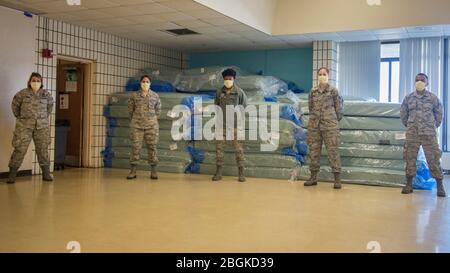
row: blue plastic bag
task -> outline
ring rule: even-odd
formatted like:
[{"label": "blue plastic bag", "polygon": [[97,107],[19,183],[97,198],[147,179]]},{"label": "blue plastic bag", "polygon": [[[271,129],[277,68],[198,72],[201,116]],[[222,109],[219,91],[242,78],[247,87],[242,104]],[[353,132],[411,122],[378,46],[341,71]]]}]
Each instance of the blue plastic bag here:
[{"label": "blue plastic bag", "polygon": [[127,92],[131,92],[138,91],[141,89],[140,85],[140,81],[136,79],[129,79],[127,83],[125,88]]},{"label": "blue plastic bag", "polygon": [[304,157],[296,152],[295,149],[291,148],[292,147],[282,148],[281,154],[285,156],[290,156],[295,158],[297,162],[301,164],[301,165],[305,164],[305,160]]},{"label": "blue plastic bag", "polygon": [[162,93],[167,92],[174,92],[175,90],[175,89],[171,83],[163,81],[153,80],[151,84],[151,90],[155,92]]},{"label": "blue plastic bag", "polygon": [[264,99],[265,102],[274,102],[274,103],[278,102],[278,98],[275,96],[265,96]]},{"label": "blue plastic bag", "polygon": [[292,105],[283,105],[281,109],[280,116],[280,118],[292,121],[293,122],[298,126],[301,126],[302,124],[297,115],[297,111],[295,109]]},{"label": "blue plastic bag", "polygon": [[416,165],[417,165],[416,177],[413,180],[413,188],[419,190],[433,190],[436,186],[436,179],[432,178],[430,173],[428,164],[427,164],[424,152],[422,147],[421,147],[418,154],[418,157]]}]

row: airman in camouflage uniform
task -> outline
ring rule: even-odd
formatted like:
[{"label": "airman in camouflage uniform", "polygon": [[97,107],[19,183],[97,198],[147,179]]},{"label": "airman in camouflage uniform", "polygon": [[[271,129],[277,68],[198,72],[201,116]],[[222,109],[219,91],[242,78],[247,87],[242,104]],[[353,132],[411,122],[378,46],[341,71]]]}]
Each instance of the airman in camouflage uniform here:
[{"label": "airman in camouflage uniform", "polygon": [[436,179],[438,184],[438,196],[443,197],[447,196],[443,185],[443,172],[440,165],[441,151],[438,144],[436,131],[442,123],[443,117],[443,107],[437,96],[425,89],[428,85],[428,77],[421,73],[416,78],[416,91],[408,95],[404,100],[401,107],[401,119],[403,123],[407,128],[405,148],[407,185],[402,190],[402,194],[409,194],[413,192],[413,179],[416,175],[416,164],[418,152],[421,146],[423,147],[432,177]]},{"label": "airman in camouflage uniform", "polygon": [[244,174],[244,162],[245,160],[242,145],[237,138],[238,134],[237,133],[238,129],[237,126],[238,122],[235,119],[234,128],[227,128],[226,108],[230,105],[235,106],[241,105],[245,108],[247,104],[247,98],[243,90],[234,84],[234,81],[236,77],[236,72],[232,69],[226,69],[222,75],[224,79],[224,87],[216,92],[215,104],[221,108],[223,113],[223,140],[216,140],[216,162],[217,168],[216,173],[212,180],[215,181],[220,181],[222,178],[222,174],[224,163],[224,155],[225,157],[224,146],[227,142],[226,138],[227,130],[234,130],[232,143],[236,153],[236,158],[239,174],[239,182],[245,182],[246,180]]},{"label": "airman in camouflage uniform", "polygon": [[42,170],[44,181],[54,181],[50,173],[50,163],[48,149],[51,142],[49,118],[52,112],[54,101],[50,93],[43,89],[42,78],[38,73],[33,73],[30,77],[28,84],[28,88],[22,90],[15,95],[12,102],[12,111],[17,120],[12,143],[14,150],[11,156],[9,164],[10,171],[9,176],[8,183],[14,183],[19,169],[27,152],[31,140],[34,141],[38,161]]},{"label": "airman in camouflage uniform", "polygon": [[158,162],[157,153],[157,145],[159,138],[159,126],[158,119],[161,113],[161,103],[159,95],[149,89],[150,79],[148,76],[143,76],[141,80],[141,84],[147,84],[147,86],[142,88],[141,91],[132,94],[129,100],[128,107],[131,122],[130,125],[130,138],[132,142],[132,150],[130,159],[131,169],[130,173],[127,179],[136,179],[136,171],[140,158],[140,153],[144,140],[147,145],[148,153],[148,160],[151,167],[151,179],[158,179],[156,168]]},{"label": "airman in camouflage uniform", "polygon": [[334,174],[335,180],[334,189],[341,189],[340,172],[341,174],[341,162],[339,153],[340,135],[338,123],[343,118],[343,100],[336,88],[328,84],[328,69],[322,67],[319,71],[319,77],[320,85],[312,89],[309,98],[309,113],[310,117],[308,129],[308,137],[307,141],[309,146],[310,154],[310,166],[311,178],[305,184],[305,186],[314,186],[318,184],[317,176],[320,170],[320,161],[323,141],[326,147],[330,165]]}]

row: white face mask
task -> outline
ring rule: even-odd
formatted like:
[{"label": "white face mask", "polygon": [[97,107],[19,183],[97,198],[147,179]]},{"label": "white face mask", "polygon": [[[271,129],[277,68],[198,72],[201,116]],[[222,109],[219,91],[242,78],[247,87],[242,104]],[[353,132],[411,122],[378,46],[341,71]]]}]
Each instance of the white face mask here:
[{"label": "white face mask", "polygon": [[227,89],[231,89],[234,85],[234,81],[232,80],[226,80],[224,81],[224,85]]},{"label": "white face mask", "polygon": [[329,80],[328,76],[322,76],[324,75],[318,77],[318,79],[320,84],[326,84],[330,81]]},{"label": "white face mask", "polygon": [[31,82],[30,85],[32,90],[35,92],[39,90],[40,90],[40,89],[42,85],[42,83],[40,82]]},{"label": "white face mask", "polygon": [[420,92],[424,91],[425,90],[427,85],[426,84],[425,82],[421,81],[417,81],[415,84],[416,90]]},{"label": "white face mask", "polygon": [[149,91],[150,89],[151,83],[148,83],[145,82],[141,83],[141,89],[145,91]]}]

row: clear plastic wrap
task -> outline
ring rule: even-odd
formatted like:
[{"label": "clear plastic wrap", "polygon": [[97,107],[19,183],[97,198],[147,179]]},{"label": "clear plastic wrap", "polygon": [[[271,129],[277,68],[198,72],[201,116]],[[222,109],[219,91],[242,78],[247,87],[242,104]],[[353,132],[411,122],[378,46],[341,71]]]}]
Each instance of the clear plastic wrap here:
[{"label": "clear plastic wrap", "polygon": [[[340,128],[346,130],[365,130],[388,131],[405,131],[406,129],[399,118],[394,118],[372,117],[354,117],[344,116],[342,120],[338,123]],[[304,114],[301,118],[304,127],[307,128],[309,121],[309,116]]]},{"label": "clear plastic wrap", "polygon": [[[400,118],[400,104],[386,103],[369,102],[353,101],[344,101],[344,116],[369,117],[399,118]],[[299,111],[303,114],[309,114],[309,110],[308,101],[300,100],[298,106]]]},{"label": "clear plastic wrap", "polygon": [[[341,144],[339,148],[340,155],[343,157],[364,158],[382,159],[386,159],[403,160],[403,146],[383,145],[361,144]],[[322,155],[326,155],[326,149],[323,145]]]},{"label": "clear plastic wrap", "polygon": [[227,69],[231,68],[235,69],[237,73],[237,77],[240,77],[241,73],[240,69],[236,67],[206,67],[204,68],[200,68],[184,70],[183,73],[179,74],[174,85],[179,92],[195,93],[201,91],[213,91],[223,87],[223,81],[222,72]]},{"label": "clear plastic wrap", "polygon": [[[398,159],[383,159],[367,158],[345,157],[341,157],[342,166],[347,167],[358,167],[377,168],[394,170],[405,171],[405,161]],[[327,157],[323,156],[321,159],[321,166],[329,166],[329,162]],[[305,164],[310,164],[308,157]]]},{"label": "clear plastic wrap", "polygon": [[398,145],[403,146],[405,142],[406,137],[406,133],[403,131],[372,131],[350,130],[340,130],[341,139],[342,143],[359,143],[366,144],[389,145]]},{"label": "clear plastic wrap", "polygon": [[247,94],[255,92],[261,92],[265,96],[272,96],[276,95],[280,93],[286,93],[288,90],[288,85],[283,81],[277,78],[270,76],[265,76],[251,75],[249,76],[241,76],[236,79],[236,84],[246,92]]},{"label": "clear plastic wrap", "polygon": [[146,75],[148,75],[154,80],[162,81],[171,83],[173,85],[175,84],[179,76],[182,72],[180,69],[171,68],[167,67],[162,67],[158,69],[147,68],[140,71],[136,77],[138,80],[141,76]]}]

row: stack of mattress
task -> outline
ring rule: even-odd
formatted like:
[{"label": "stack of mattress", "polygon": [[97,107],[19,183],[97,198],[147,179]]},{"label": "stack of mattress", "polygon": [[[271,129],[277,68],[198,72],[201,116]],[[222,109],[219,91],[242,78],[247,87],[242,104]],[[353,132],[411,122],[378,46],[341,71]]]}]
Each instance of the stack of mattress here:
[{"label": "stack of mattress", "polygon": [[[404,185],[404,173],[405,163],[403,159],[403,148],[405,141],[405,128],[400,119],[400,104],[390,104],[361,101],[346,101],[344,105],[344,117],[340,123],[341,133],[341,142],[340,151],[343,166],[342,177],[344,182],[351,183],[386,186],[400,186]],[[328,165],[327,155],[325,147],[323,148],[321,161],[324,167],[319,176],[321,180],[329,181],[333,181],[333,175]],[[302,99],[299,104],[300,112],[303,112],[302,118],[303,126],[307,129],[309,118],[308,100]],[[304,180],[309,178],[309,166],[305,165],[298,170],[298,178]]]},{"label": "stack of mattress", "polygon": [[[109,103],[105,108],[105,115],[108,121],[108,135],[106,148],[103,153],[105,166],[115,168],[129,168],[129,162],[132,143],[129,137],[130,131],[129,125],[128,102],[131,92],[125,93],[117,93],[110,96]],[[174,105],[179,105],[185,95],[174,93],[159,93],[162,103],[162,113],[160,117],[159,123],[160,131],[159,129],[158,157],[159,160],[158,169],[163,172],[178,173],[183,173],[185,169],[190,163],[190,155],[187,150],[190,142],[182,141],[176,141],[172,138],[171,131],[173,118],[168,115]],[[141,161],[138,168],[144,170],[149,170],[149,165],[147,161],[148,156],[145,142],[141,154]]]},{"label": "stack of mattress", "polygon": [[[304,162],[304,157],[307,153],[307,148],[305,143],[306,137],[306,130],[301,127],[301,121],[297,118],[297,114],[293,106],[276,103],[262,102],[252,102],[248,105],[253,105],[257,110],[261,107],[265,107],[269,110],[267,116],[262,117],[258,117],[258,114],[248,114],[246,118],[245,127],[246,140],[241,141],[244,150],[246,175],[250,177],[256,177],[280,179],[290,179],[292,175],[293,170]],[[194,148],[191,152],[192,158],[191,168],[187,172],[206,174],[214,174],[216,167],[216,141],[200,140],[197,138],[193,143]],[[229,175],[233,176],[237,175],[237,170],[235,152],[230,141],[225,146],[225,156],[224,175]],[[209,114],[207,106],[214,102],[211,100],[203,100],[203,107],[194,113],[193,117],[198,120],[200,125],[214,120],[214,117],[206,117],[202,114]],[[273,107],[279,107],[279,127],[277,131],[272,131],[270,119]],[[258,129],[262,126],[266,129],[269,134],[270,138],[261,138]],[[200,136],[198,132],[202,130],[202,126],[194,127],[194,135]],[[250,133],[254,133],[258,137],[255,139],[249,139]]]}]

